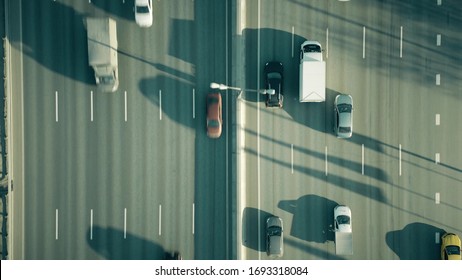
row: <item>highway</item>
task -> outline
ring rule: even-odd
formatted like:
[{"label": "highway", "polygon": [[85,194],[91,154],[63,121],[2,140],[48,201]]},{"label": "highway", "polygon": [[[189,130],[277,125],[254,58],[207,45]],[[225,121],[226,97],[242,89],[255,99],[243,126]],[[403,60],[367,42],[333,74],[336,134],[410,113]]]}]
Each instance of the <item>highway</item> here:
[{"label": "highway", "polygon": [[[462,149],[457,143],[461,137],[461,113],[458,107],[461,102],[462,55],[457,50],[462,35],[458,27],[462,22],[461,7],[457,1],[444,1],[441,6],[435,1],[348,1],[246,1],[243,34],[246,45],[246,87],[263,88],[263,64],[274,59],[284,64],[284,107],[280,109],[265,108],[263,95],[247,92],[241,100],[244,113],[243,145],[245,166],[244,200],[241,204],[242,236],[241,257],[245,259],[266,259],[265,222],[269,215],[279,215],[284,221],[285,259],[439,259],[440,235],[447,231],[461,234],[460,219],[462,209],[459,202],[462,195]],[[306,39],[319,41],[324,48],[323,55],[327,65],[327,97],[324,103],[303,104],[298,102],[299,47]],[[348,205],[352,210],[354,255],[350,256],[336,256],[332,228],[334,206],[338,204]],[[338,139],[332,134],[334,97],[341,93],[352,94],[354,102],[354,119],[353,138],[346,140]]]},{"label": "highway", "polygon": [[[22,52],[22,66],[24,126],[24,248],[11,257],[29,259],[163,259],[164,255],[178,250],[184,259],[226,259],[231,257],[229,208],[228,151],[228,130],[224,129],[223,137],[215,141],[207,138],[205,131],[205,96],[210,90],[208,86],[210,79],[227,80],[228,1],[211,1],[199,3],[187,0],[181,5],[167,1],[154,2],[154,23],[152,28],[143,29],[134,24],[133,1],[39,1],[15,3],[11,8],[21,21],[21,28],[12,43],[16,51]],[[92,69],[88,65],[86,34],[84,19],[88,16],[109,16],[117,21],[120,87],[114,94],[97,92]],[[224,104],[225,123],[227,118],[229,102],[225,97]]]},{"label": "highway", "polygon": [[[271,214],[281,217],[284,223],[284,260],[385,259],[439,259],[440,237],[445,231],[461,235],[462,161],[462,110],[462,56],[460,52],[462,12],[459,0],[368,1],[280,0],[206,0],[154,1],[153,27],[141,28],[134,23],[133,0],[100,0],[82,1],[62,0],[18,1],[6,0],[9,66],[5,71],[11,95],[11,177],[15,185],[10,194],[9,259],[51,260],[60,259],[161,259],[178,250],[184,259],[225,259],[266,260],[265,221]],[[110,17],[117,21],[119,71],[120,83],[116,93],[99,93],[88,59],[85,20],[87,16]],[[322,43],[327,72],[326,102],[299,103],[299,47],[307,38]],[[217,141],[206,137],[206,97],[211,81],[242,88],[241,92],[223,90],[223,134]],[[269,61],[281,61],[284,66],[284,108],[265,108],[265,96],[255,92],[263,87],[263,65]],[[352,211],[354,255],[349,256],[336,255],[333,228],[333,208],[338,204],[348,205]],[[351,139],[338,139],[332,134],[334,97],[340,93],[350,94],[354,100],[353,135]]]}]

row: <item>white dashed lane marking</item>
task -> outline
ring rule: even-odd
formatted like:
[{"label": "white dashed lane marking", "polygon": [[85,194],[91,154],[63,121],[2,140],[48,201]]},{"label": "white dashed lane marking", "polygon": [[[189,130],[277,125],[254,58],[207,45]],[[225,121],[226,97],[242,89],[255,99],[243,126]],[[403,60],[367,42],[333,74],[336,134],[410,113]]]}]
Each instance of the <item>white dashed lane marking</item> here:
[{"label": "white dashed lane marking", "polygon": [[127,227],[127,208],[124,208],[124,239],[126,239]]},{"label": "white dashed lane marking", "polygon": [[58,237],[59,220],[59,213],[57,208],[55,211],[55,240],[58,240],[59,235]]},{"label": "white dashed lane marking", "polygon": [[58,91],[55,91],[55,122],[58,122],[59,113],[58,112],[58,103],[59,105],[58,98]]},{"label": "white dashed lane marking", "polygon": [[91,122],[93,122],[94,118],[94,111],[93,107],[94,109],[93,95],[93,91],[91,91],[90,100],[90,105],[91,109],[90,107],[91,117],[90,115],[91,119]]}]

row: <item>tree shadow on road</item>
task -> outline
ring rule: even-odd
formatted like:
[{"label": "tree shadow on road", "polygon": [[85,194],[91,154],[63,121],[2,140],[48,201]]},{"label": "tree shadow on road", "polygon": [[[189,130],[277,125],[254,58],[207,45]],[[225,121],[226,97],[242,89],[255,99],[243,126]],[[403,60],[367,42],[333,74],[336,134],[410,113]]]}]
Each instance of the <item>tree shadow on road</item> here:
[{"label": "tree shadow on road", "polygon": [[88,229],[87,236],[87,242],[93,250],[103,258],[109,260],[163,260],[169,252],[166,252],[162,246],[138,236],[128,233],[126,234],[126,238],[124,238],[124,232],[112,227],[103,228],[96,225],[93,229],[93,235],[90,240],[90,229]]}]

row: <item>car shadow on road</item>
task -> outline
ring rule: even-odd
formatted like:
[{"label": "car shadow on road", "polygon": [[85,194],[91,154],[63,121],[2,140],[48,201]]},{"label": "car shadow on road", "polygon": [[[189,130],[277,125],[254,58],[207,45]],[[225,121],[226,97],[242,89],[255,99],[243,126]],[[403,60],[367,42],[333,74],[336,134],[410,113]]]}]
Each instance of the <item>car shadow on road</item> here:
[{"label": "car shadow on road", "polygon": [[388,247],[402,260],[434,260],[439,259],[440,244],[435,243],[440,240],[435,240],[435,233],[439,232],[441,237],[445,232],[443,229],[427,224],[415,222],[407,225],[401,230],[391,231],[387,233],[385,237]]},{"label": "car shadow on road", "polygon": [[305,241],[320,243],[324,243],[328,241],[334,241],[334,236],[332,223],[333,219],[333,209],[339,203],[317,195],[305,195],[295,200],[283,200],[278,203],[279,208],[292,214],[293,215],[292,224],[290,227],[290,235]]},{"label": "car shadow on road", "polygon": [[100,255],[103,259],[112,260],[163,260],[170,252],[165,251],[163,247],[151,241],[145,239],[139,236],[134,235],[130,233],[126,233],[126,238],[124,238],[124,232],[120,230],[110,227],[105,228],[98,226],[94,226],[92,236],[91,233],[91,229],[88,229],[87,234],[87,242],[94,251]]},{"label": "car shadow on road", "polygon": [[[258,209],[251,207],[246,207],[243,212],[242,217],[242,234],[241,232],[242,239],[241,241],[243,245],[251,249],[262,252],[266,251],[265,228],[266,230],[266,219],[271,216],[274,216],[271,213]],[[259,231],[261,236],[258,236]],[[258,229],[261,229],[260,232]]]}]

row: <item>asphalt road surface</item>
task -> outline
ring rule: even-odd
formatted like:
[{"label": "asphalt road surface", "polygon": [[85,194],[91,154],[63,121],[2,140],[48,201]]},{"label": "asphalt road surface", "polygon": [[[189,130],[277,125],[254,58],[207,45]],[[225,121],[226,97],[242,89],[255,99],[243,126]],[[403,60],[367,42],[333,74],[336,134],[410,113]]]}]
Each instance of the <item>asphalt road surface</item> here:
[{"label": "asphalt road surface", "polygon": [[[183,1],[181,5],[168,1],[154,1],[154,25],[143,30],[134,22],[133,1],[46,1],[11,3],[11,9],[21,24],[11,41],[15,51],[23,54],[15,69],[22,67],[21,77],[23,82],[24,136],[24,208],[24,236],[15,241],[19,249],[13,253],[12,258],[37,259],[163,259],[166,254],[177,251],[186,259],[231,259],[231,222],[229,217],[228,130],[225,126],[221,139],[211,140],[205,134],[205,99],[211,79],[226,81],[229,64],[227,55],[229,7],[228,1]],[[115,93],[100,93],[95,85],[93,71],[88,65],[85,20],[87,16],[109,16],[117,21],[118,53],[120,85]],[[227,122],[229,100],[224,97],[224,118]]]},{"label": "asphalt road surface", "polygon": [[[179,251],[185,259],[265,259],[265,219],[271,215],[281,216],[284,223],[284,259],[439,259],[440,235],[453,231],[461,236],[462,161],[461,130],[462,56],[460,52],[462,9],[458,0],[389,1],[253,0],[154,1],[154,24],[146,30],[135,25],[132,0],[102,1],[42,1],[7,1],[11,68],[6,71],[11,79],[14,163],[11,172],[14,183],[12,196],[10,259],[161,259],[171,252]],[[88,59],[84,19],[88,16],[109,16],[117,21],[120,86],[116,93],[98,93]],[[306,39],[320,41],[327,66],[326,102],[313,104],[298,102],[299,46]],[[222,137],[217,140],[208,139],[205,133],[205,99],[211,81],[249,89],[240,93],[223,91],[225,124]],[[251,91],[263,88],[263,64],[275,60],[284,64],[284,107],[280,109],[265,108],[265,96]],[[333,230],[333,208],[338,204],[349,205],[352,211],[354,255],[336,256]],[[351,94],[354,102],[353,138],[339,140],[332,134],[334,97],[342,93]]]},{"label": "asphalt road surface", "polygon": [[[246,43],[247,81],[248,88],[263,88],[263,65],[272,59],[284,64],[284,107],[280,109],[264,108],[265,96],[248,92],[241,99],[244,109],[245,190],[245,202],[241,203],[242,233],[241,257],[247,259],[265,259],[265,220],[270,215],[280,216],[284,221],[285,247],[284,259],[439,259],[440,235],[447,231],[461,235],[462,160],[461,137],[461,119],[462,57],[458,50],[461,37],[462,12],[459,1],[444,1],[441,6],[435,1],[286,1],[246,1],[243,34]],[[327,66],[327,94],[325,103],[298,103],[299,46],[306,39],[320,41]],[[348,205],[352,210],[354,255],[350,256],[335,255],[333,225],[333,208],[338,204]],[[334,97],[341,93],[352,95],[354,103],[353,138],[346,140],[338,139],[332,134]]]}]

